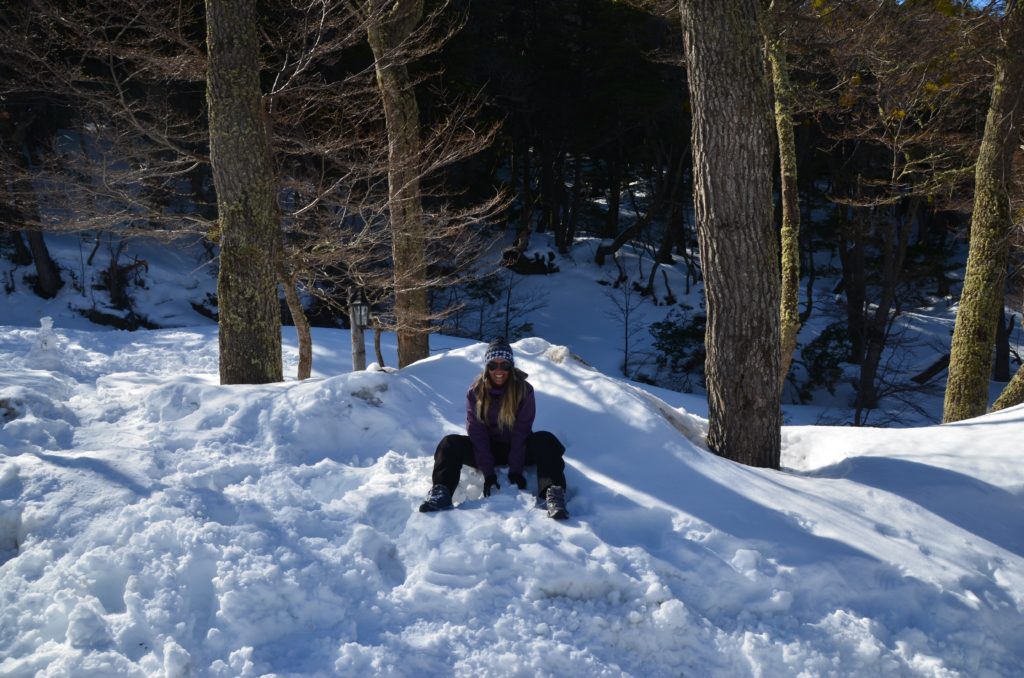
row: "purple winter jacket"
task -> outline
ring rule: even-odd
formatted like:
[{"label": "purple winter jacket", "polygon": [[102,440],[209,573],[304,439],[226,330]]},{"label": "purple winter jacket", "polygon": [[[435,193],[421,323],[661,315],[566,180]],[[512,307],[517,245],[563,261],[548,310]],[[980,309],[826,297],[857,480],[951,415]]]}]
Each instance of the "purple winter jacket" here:
[{"label": "purple winter jacket", "polygon": [[472,443],[477,468],[486,476],[494,475],[494,459],[491,449],[491,440],[509,445],[509,473],[522,473],[525,465],[525,442],[531,432],[536,412],[534,389],[528,382],[524,382],[525,392],[516,415],[515,423],[510,430],[500,428],[497,422],[498,414],[504,393],[504,389],[491,389],[492,396],[486,424],[478,419],[476,413],[476,397],[471,386],[467,393],[467,431]]}]

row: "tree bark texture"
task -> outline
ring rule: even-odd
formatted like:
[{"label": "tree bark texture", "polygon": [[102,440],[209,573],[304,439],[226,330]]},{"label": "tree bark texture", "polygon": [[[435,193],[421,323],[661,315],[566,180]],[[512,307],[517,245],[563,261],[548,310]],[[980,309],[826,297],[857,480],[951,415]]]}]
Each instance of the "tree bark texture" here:
[{"label": "tree bark texture", "polygon": [[391,221],[395,292],[395,310],[399,367],[403,367],[429,356],[429,298],[426,286],[426,235],[424,229],[420,185],[420,161],[421,147],[419,113],[412,80],[406,64],[395,56],[397,50],[416,28],[423,15],[423,0],[397,0],[382,17],[372,19],[368,26],[368,37],[375,61],[375,70],[384,110],[388,142],[389,213]]},{"label": "tree bark texture", "polygon": [[1024,403],[1024,366],[1021,366],[996,400],[992,407],[992,411],[996,411]]},{"label": "tree bark texture", "polygon": [[783,387],[791,365],[800,326],[799,308],[800,254],[799,244],[800,224],[796,147],[792,116],[793,101],[786,58],[785,46],[774,25],[770,25],[766,33],[766,43],[772,76],[776,133],[778,138],[780,165],[781,225],[781,252],[780,361],[779,386]]},{"label": "tree bark texture", "polygon": [[279,233],[275,178],[268,133],[262,112],[254,0],[206,0],[208,61],[207,87],[211,157],[221,235],[218,289],[219,317],[220,375],[222,384],[263,383],[283,380],[280,306],[278,296],[276,262]]},{"label": "tree bark texture", "polygon": [[708,447],[718,455],[753,466],[779,468],[781,437],[779,342],[780,267],[778,257],[778,236],[773,223],[772,177],[774,145],[771,106],[761,30],[758,23],[759,3],[755,0],[682,0],[681,9],[688,78],[693,112],[694,198],[707,304],[706,369],[709,406]]},{"label": "tree bark texture", "polygon": [[1009,199],[1012,182],[1012,163],[1017,137],[1017,128],[1024,116],[1020,110],[1024,103],[1024,6],[1019,2],[1008,3],[1004,17],[1003,52],[997,61],[990,105],[976,167],[974,208],[972,216],[968,260],[951,347],[951,359],[945,395],[943,422],[953,422],[982,415],[986,412],[996,326],[1003,309],[1012,222]]}]

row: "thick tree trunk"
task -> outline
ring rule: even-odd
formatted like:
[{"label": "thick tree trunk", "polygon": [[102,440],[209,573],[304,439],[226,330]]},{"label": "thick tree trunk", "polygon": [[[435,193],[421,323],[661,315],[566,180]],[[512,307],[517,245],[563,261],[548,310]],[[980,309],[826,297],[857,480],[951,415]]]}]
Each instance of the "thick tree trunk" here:
[{"label": "thick tree trunk", "polygon": [[[799,310],[800,248],[799,244],[800,218],[798,190],[796,145],[792,117],[793,100],[789,79],[784,42],[773,25],[768,31],[766,38],[767,51],[771,68],[774,98],[775,124],[779,147],[780,169],[780,188],[782,212],[781,235],[781,267],[782,271],[780,317],[780,368],[779,379],[780,389],[784,386],[796,347],[800,323]],[[774,10],[774,0],[769,12]]]},{"label": "thick tree trunk", "polygon": [[971,227],[968,262],[953,336],[943,415],[944,422],[958,421],[984,414],[986,410],[996,323],[1002,312],[1009,253],[1009,237],[1012,226],[1009,197],[1012,175],[1012,162],[1017,140],[1017,126],[1024,117],[1020,110],[1024,102],[1024,5],[1020,2],[1007,3],[1003,35],[1005,52],[998,58],[989,110],[976,168],[975,199]]},{"label": "thick tree trunk", "polygon": [[64,284],[58,267],[51,257],[42,232],[38,230],[29,230],[26,234],[33,261],[36,269],[37,276],[36,291],[39,296],[49,299],[55,297]]},{"label": "thick tree trunk", "polygon": [[221,234],[218,291],[219,317],[220,375],[222,384],[277,382],[283,379],[280,307],[278,298],[276,262],[279,235],[275,177],[268,134],[261,106],[255,8],[253,0],[206,0],[208,63],[207,89],[211,157]]},{"label": "thick tree trunk", "polygon": [[781,423],[779,380],[779,337],[780,269],[778,257],[778,235],[773,225],[772,178],[774,144],[767,72],[763,54],[763,39],[758,23],[760,4],[755,0],[682,0],[681,8],[688,77],[693,112],[694,196],[707,303],[706,368],[709,408],[708,446],[718,455],[750,465],[774,468],[780,467]]},{"label": "thick tree trunk", "polygon": [[395,53],[421,20],[423,13],[423,0],[397,0],[383,17],[372,17],[368,27],[369,42],[374,55],[376,75],[384,110],[388,138],[389,186],[389,209],[392,231],[392,248],[395,288],[395,315],[397,330],[399,367],[403,367],[429,356],[429,299],[426,287],[426,236],[424,230],[420,185],[420,159],[421,147],[418,105],[407,65],[400,59],[395,59]]},{"label": "thick tree trunk", "polygon": [[[11,237],[14,241],[15,252],[18,263],[34,263],[36,267],[36,294],[46,299],[53,299],[63,286],[63,280],[60,276],[60,269],[50,256],[42,231],[37,228],[30,228],[25,231],[26,238],[29,242],[29,253],[24,252],[25,246],[17,231],[12,232]],[[34,195],[35,190],[30,179],[18,179],[16,193],[26,197],[24,201],[14,198],[12,211],[14,219],[21,223],[39,223],[38,207],[34,198],[27,198]],[[26,138],[29,126],[35,118],[35,113],[25,123],[17,127],[11,140],[15,144],[19,144],[22,151],[15,160],[19,167],[31,172],[34,164],[31,144]]]},{"label": "thick tree trunk", "polygon": [[[55,297],[64,284],[59,268],[50,256],[42,231],[35,227],[30,227],[25,232],[30,254],[29,259],[35,266],[37,277],[34,291],[40,296],[47,299]],[[21,199],[15,199],[13,211],[16,219],[23,224],[39,224],[37,201],[34,197],[34,189],[30,180],[21,179],[16,181]],[[22,137],[24,127],[15,134],[15,142],[21,139],[22,151],[17,160],[18,164],[27,171],[31,171],[33,163],[33,153],[28,143]],[[19,251],[18,257],[23,259],[24,253]]]}]

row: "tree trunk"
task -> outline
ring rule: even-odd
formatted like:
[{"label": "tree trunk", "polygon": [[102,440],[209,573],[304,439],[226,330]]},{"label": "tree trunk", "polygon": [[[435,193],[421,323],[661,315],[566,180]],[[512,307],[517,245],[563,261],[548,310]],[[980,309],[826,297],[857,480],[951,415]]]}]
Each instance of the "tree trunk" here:
[{"label": "tree trunk", "polygon": [[689,86],[693,112],[694,197],[707,303],[706,368],[709,409],[708,447],[718,455],[753,466],[779,468],[781,443],[781,400],[778,385],[780,347],[779,340],[780,267],[778,257],[778,235],[773,224],[772,178],[774,145],[768,79],[763,54],[763,38],[758,25],[760,6],[756,0],[681,0],[681,10]]},{"label": "tree trunk", "polygon": [[599,266],[603,266],[608,256],[613,256],[628,242],[635,239],[649,226],[660,209],[665,200],[664,196],[657,194],[653,198],[646,212],[640,216],[608,245],[600,244],[597,248],[595,254],[595,263]]},{"label": "tree trunk", "polygon": [[518,185],[520,168],[522,160],[522,150],[523,144],[520,140],[521,136],[517,129],[517,125],[508,124],[506,129],[510,130],[511,144],[510,162],[511,162],[509,179],[507,188],[513,200],[518,195],[519,189]]},{"label": "tree trunk", "polygon": [[[933,269],[936,281],[936,296],[944,298],[950,295],[951,281],[947,275],[946,266],[946,258],[940,254],[934,257]],[[935,223],[937,219],[933,221],[933,227],[937,232],[935,236],[937,242],[935,248],[938,253],[945,253],[946,245],[951,228],[955,226],[955,221],[950,213],[945,213],[939,224]]]},{"label": "tree trunk", "polygon": [[1010,2],[1003,18],[1003,52],[997,61],[991,100],[976,168],[974,209],[972,217],[968,261],[951,347],[951,359],[945,396],[943,422],[953,422],[985,414],[987,405],[992,354],[997,320],[1002,312],[1009,253],[1009,237],[1012,227],[1009,198],[1012,181],[1012,161],[1018,136],[1016,127],[1022,115],[1020,108],[1024,103],[1024,8],[1020,2]]},{"label": "tree trunk", "polygon": [[516,227],[516,236],[511,249],[515,252],[516,258],[528,249],[531,235],[532,219],[532,200],[530,174],[530,153],[528,140],[525,132],[517,125],[513,132],[513,161],[511,188],[512,194],[515,195],[516,178],[521,176],[522,186],[519,192],[519,199],[520,209],[518,223]]},{"label": "tree trunk", "polygon": [[221,384],[264,383],[283,380],[280,307],[277,290],[278,219],[275,178],[268,133],[261,106],[255,8],[253,0],[206,0],[208,63],[207,88],[211,158],[221,232],[220,269],[218,284],[220,369]]},{"label": "tree trunk", "polygon": [[382,335],[382,330],[379,324],[375,322],[374,325],[374,349],[377,363],[380,368],[384,368],[386,364],[383,356],[381,343]]},{"label": "tree trunk", "polygon": [[[866,345],[865,314],[867,291],[866,292],[865,227],[862,217],[855,211],[844,227],[844,237],[839,246],[839,254],[843,272],[842,286],[845,290],[848,334],[850,341],[851,349],[848,361],[859,366],[863,361]],[[847,248],[847,240],[851,242]]]},{"label": "tree trunk", "polygon": [[574,157],[574,177],[569,216],[565,225],[565,239],[567,248],[571,248],[574,242],[580,215],[584,200],[583,192],[584,186],[583,157],[583,153],[576,153]]},{"label": "tree trunk", "polygon": [[521,138],[521,153],[519,154],[523,186],[520,193],[521,213],[517,240],[529,241],[529,235],[532,229],[532,216],[534,204],[531,163],[531,154],[528,135],[524,133]]},{"label": "tree trunk", "polygon": [[59,269],[49,254],[42,231],[36,230],[30,230],[26,233],[37,275],[36,293],[41,297],[49,299],[55,297],[64,284]]},{"label": "tree trunk", "polygon": [[312,358],[312,340],[310,324],[297,291],[297,276],[288,273],[282,263],[279,267],[279,273],[280,283],[283,288],[287,305],[296,331],[298,344],[298,362],[296,379],[301,381],[311,376]]},{"label": "tree trunk", "polygon": [[912,377],[910,381],[923,385],[940,373],[947,370],[950,356],[947,352],[923,371]]},{"label": "tree trunk", "polygon": [[606,217],[604,232],[604,237],[614,237],[618,233],[621,201],[621,186],[623,175],[623,164],[621,150],[617,141],[616,146],[616,155],[608,161],[608,184],[607,193],[608,211]]},{"label": "tree trunk", "polygon": [[537,233],[551,232],[558,238],[562,206],[564,199],[564,161],[565,153],[553,139],[545,139],[541,145],[541,217],[536,229]]},{"label": "tree trunk", "polygon": [[1004,309],[997,321],[996,334],[995,357],[992,374],[992,380],[997,382],[1006,383],[1010,380],[1010,339],[1015,322],[1016,316],[1011,314],[1008,316]]},{"label": "tree trunk", "polygon": [[[671,252],[673,241],[673,229],[666,227],[664,231],[657,251],[655,255],[647,282],[643,290],[642,296],[651,296],[657,304],[657,301],[654,285],[656,274],[660,267],[659,264],[672,263]],[[673,207],[670,203],[667,219],[671,219]],[[667,291],[667,297],[672,297],[671,292]]]},{"label": "tree trunk", "polygon": [[860,366],[856,403],[855,425],[863,425],[863,411],[877,408],[879,372],[883,353],[888,342],[892,322],[899,313],[897,305],[897,292],[911,236],[913,209],[901,216],[903,221],[881,226],[886,229],[880,254],[882,258],[881,275],[878,285],[878,299],[871,314],[864,317],[864,351]]},{"label": "tree trunk", "polygon": [[32,263],[33,259],[31,254],[25,243],[20,231],[14,230],[10,230],[9,235],[14,250],[11,261],[18,266],[25,266]]},{"label": "tree trunk", "polygon": [[352,323],[350,326],[350,333],[352,364],[352,371],[365,371],[367,367],[366,359],[365,340],[364,327],[357,323]]},{"label": "tree trunk", "polygon": [[1011,380],[1003,390],[992,406],[992,411],[996,411],[1024,403],[1024,365],[1022,365]]},{"label": "tree trunk", "polygon": [[369,42],[374,56],[376,77],[384,109],[388,141],[389,208],[392,232],[392,249],[395,289],[395,312],[399,367],[404,367],[429,356],[429,300],[426,286],[426,238],[424,230],[420,185],[421,148],[418,106],[407,64],[395,55],[419,23],[423,14],[423,0],[397,0],[382,17],[372,15],[368,27]]},{"label": "tree trunk", "polygon": [[[50,256],[42,231],[37,228],[29,228],[25,232],[31,254],[30,259],[34,264],[37,276],[35,291],[39,296],[49,299],[55,297],[64,284],[59,268]],[[20,222],[30,224],[39,224],[37,201],[34,196],[34,189],[30,180],[22,179],[16,181],[19,193],[24,196],[23,200],[15,199],[13,211]],[[18,164],[26,170],[31,171],[33,164],[33,153],[27,141],[21,140],[22,151],[17,160]],[[24,130],[22,129],[15,136],[16,142]]]},{"label": "tree trunk", "polygon": [[813,260],[814,253],[812,248],[805,237],[803,245],[808,266],[806,266],[807,278],[805,285],[805,306],[804,310],[799,317],[801,324],[806,324],[812,315],[814,304],[814,286],[816,282],[816,267]]},{"label": "tree trunk", "polygon": [[[781,237],[781,270],[780,342],[781,348],[779,382],[780,389],[784,386],[796,347],[800,323],[799,311],[800,247],[799,243],[800,223],[796,148],[792,117],[793,101],[783,40],[774,24],[770,24],[766,38],[767,51],[771,68],[774,97],[775,124],[779,147],[780,169],[780,188],[782,212]],[[774,11],[776,2],[772,1],[769,13]]]},{"label": "tree trunk", "polygon": [[[676,221],[675,211],[679,208],[678,191],[682,182],[680,178],[683,170],[684,154],[673,151],[668,154],[669,162],[669,169],[662,188],[668,192],[668,197],[666,202],[665,227],[658,249],[655,255],[648,281],[643,292],[643,296],[649,295],[657,301],[654,291],[654,281],[660,264],[672,264],[674,261],[671,254],[675,238],[675,229],[673,225]],[[675,303],[674,298],[666,283],[666,299],[673,299],[665,303]]]}]

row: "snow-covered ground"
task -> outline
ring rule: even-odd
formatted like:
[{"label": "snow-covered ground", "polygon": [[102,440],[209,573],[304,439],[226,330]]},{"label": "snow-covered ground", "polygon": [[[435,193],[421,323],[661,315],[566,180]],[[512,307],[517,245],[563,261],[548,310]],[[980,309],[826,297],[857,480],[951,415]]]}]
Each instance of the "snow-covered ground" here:
[{"label": "snow-covered ground", "polygon": [[[415,510],[428,489],[432,450],[442,435],[462,430],[464,389],[481,368],[484,344],[435,337],[436,356],[405,369],[349,373],[347,331],[318,329],[315,378],[261,386],[218,386],[215,326],[125,333],[0,326],[0,596],[0,676],[470,676],[872,676],[1016,676],[1024,673],[1024,476],[1019,458],[1024,407],[949,426],[896,430],[786,426],[782,473],[737,466],[704,451],[698,398],[637,387],[579,362],[568,348],[531,337],[514,343],[517,359],[538,392],[537,428],[553,431],[567,446],[570,521],[554,522],[503,479],[498,495],[482,499],[478,474],[465,471],[454,511],[425,515]],[[286,333],[288,361],[295,364],[294,336]]]},{"label": "snow-covered ground", "polygon": [[[408,368],[351,372],[349,332],[314,329],[314,378],[296,383],[297,346],[292,328],[285,328],[285,384],[223,387],[218,384],[216,325],[192,309],[215,289],[211,270],[197,252],[133,242],[123,256],[147,261],[146,273],[131,290],[137,312],[169,329],[129,333],[95,327],[77,309],[112,311],[94,284],[107,259],[85,265],[91,244],[73,235],[48,239],[69,283],[54,300],[42,301],[29,290],[29,269],[0,264],[11,292],[0,305],[0,676],[682,676],[1024,676],[1024,476],[1020,454],[1024,407],[954,425],[886,429],[813,426],[834,412],[847,421],[848,392],[811,407],[787,405],[782,473],[746,468],[718,458],[704,450],[705,399],[621,379],[624,290],[597,286],[618,269],[591,264],[595,241],[582,241],[554,275],[524,277],[514,285],[533,330],[513,346],[538,395],[537,428],[553,431],[567,446],[570,521],[554,522],[503,479],[498,494],[483,500],[479,475],[467,469],[452,512],[424,516],[415,509],[428,491],[432,452],[442,435],[463,430],[465,388],[482,367],[483,343],[434,335],[431,358]],[[940,299],[935,309],[908,316],[922,347],[910,358],[926,366],[947,339],[955,309]],[[655,278],[659,300],[670,292],[697,309],[699,289],[686,296],[682,264]],[[630,321],[641,329],[665,316],[670,306],[635,300]],[[651,369],[650,336],[643,331],[631,336],[631,366]],[[620,263],[634,280],[646,280],[651,261],[626,248]],[[830,298],[823,280],[814,321],[828,322]],[[918,401],[934,422],[942,393]],[[384,335],[385,361],[395,365],[395,342]]]}]

